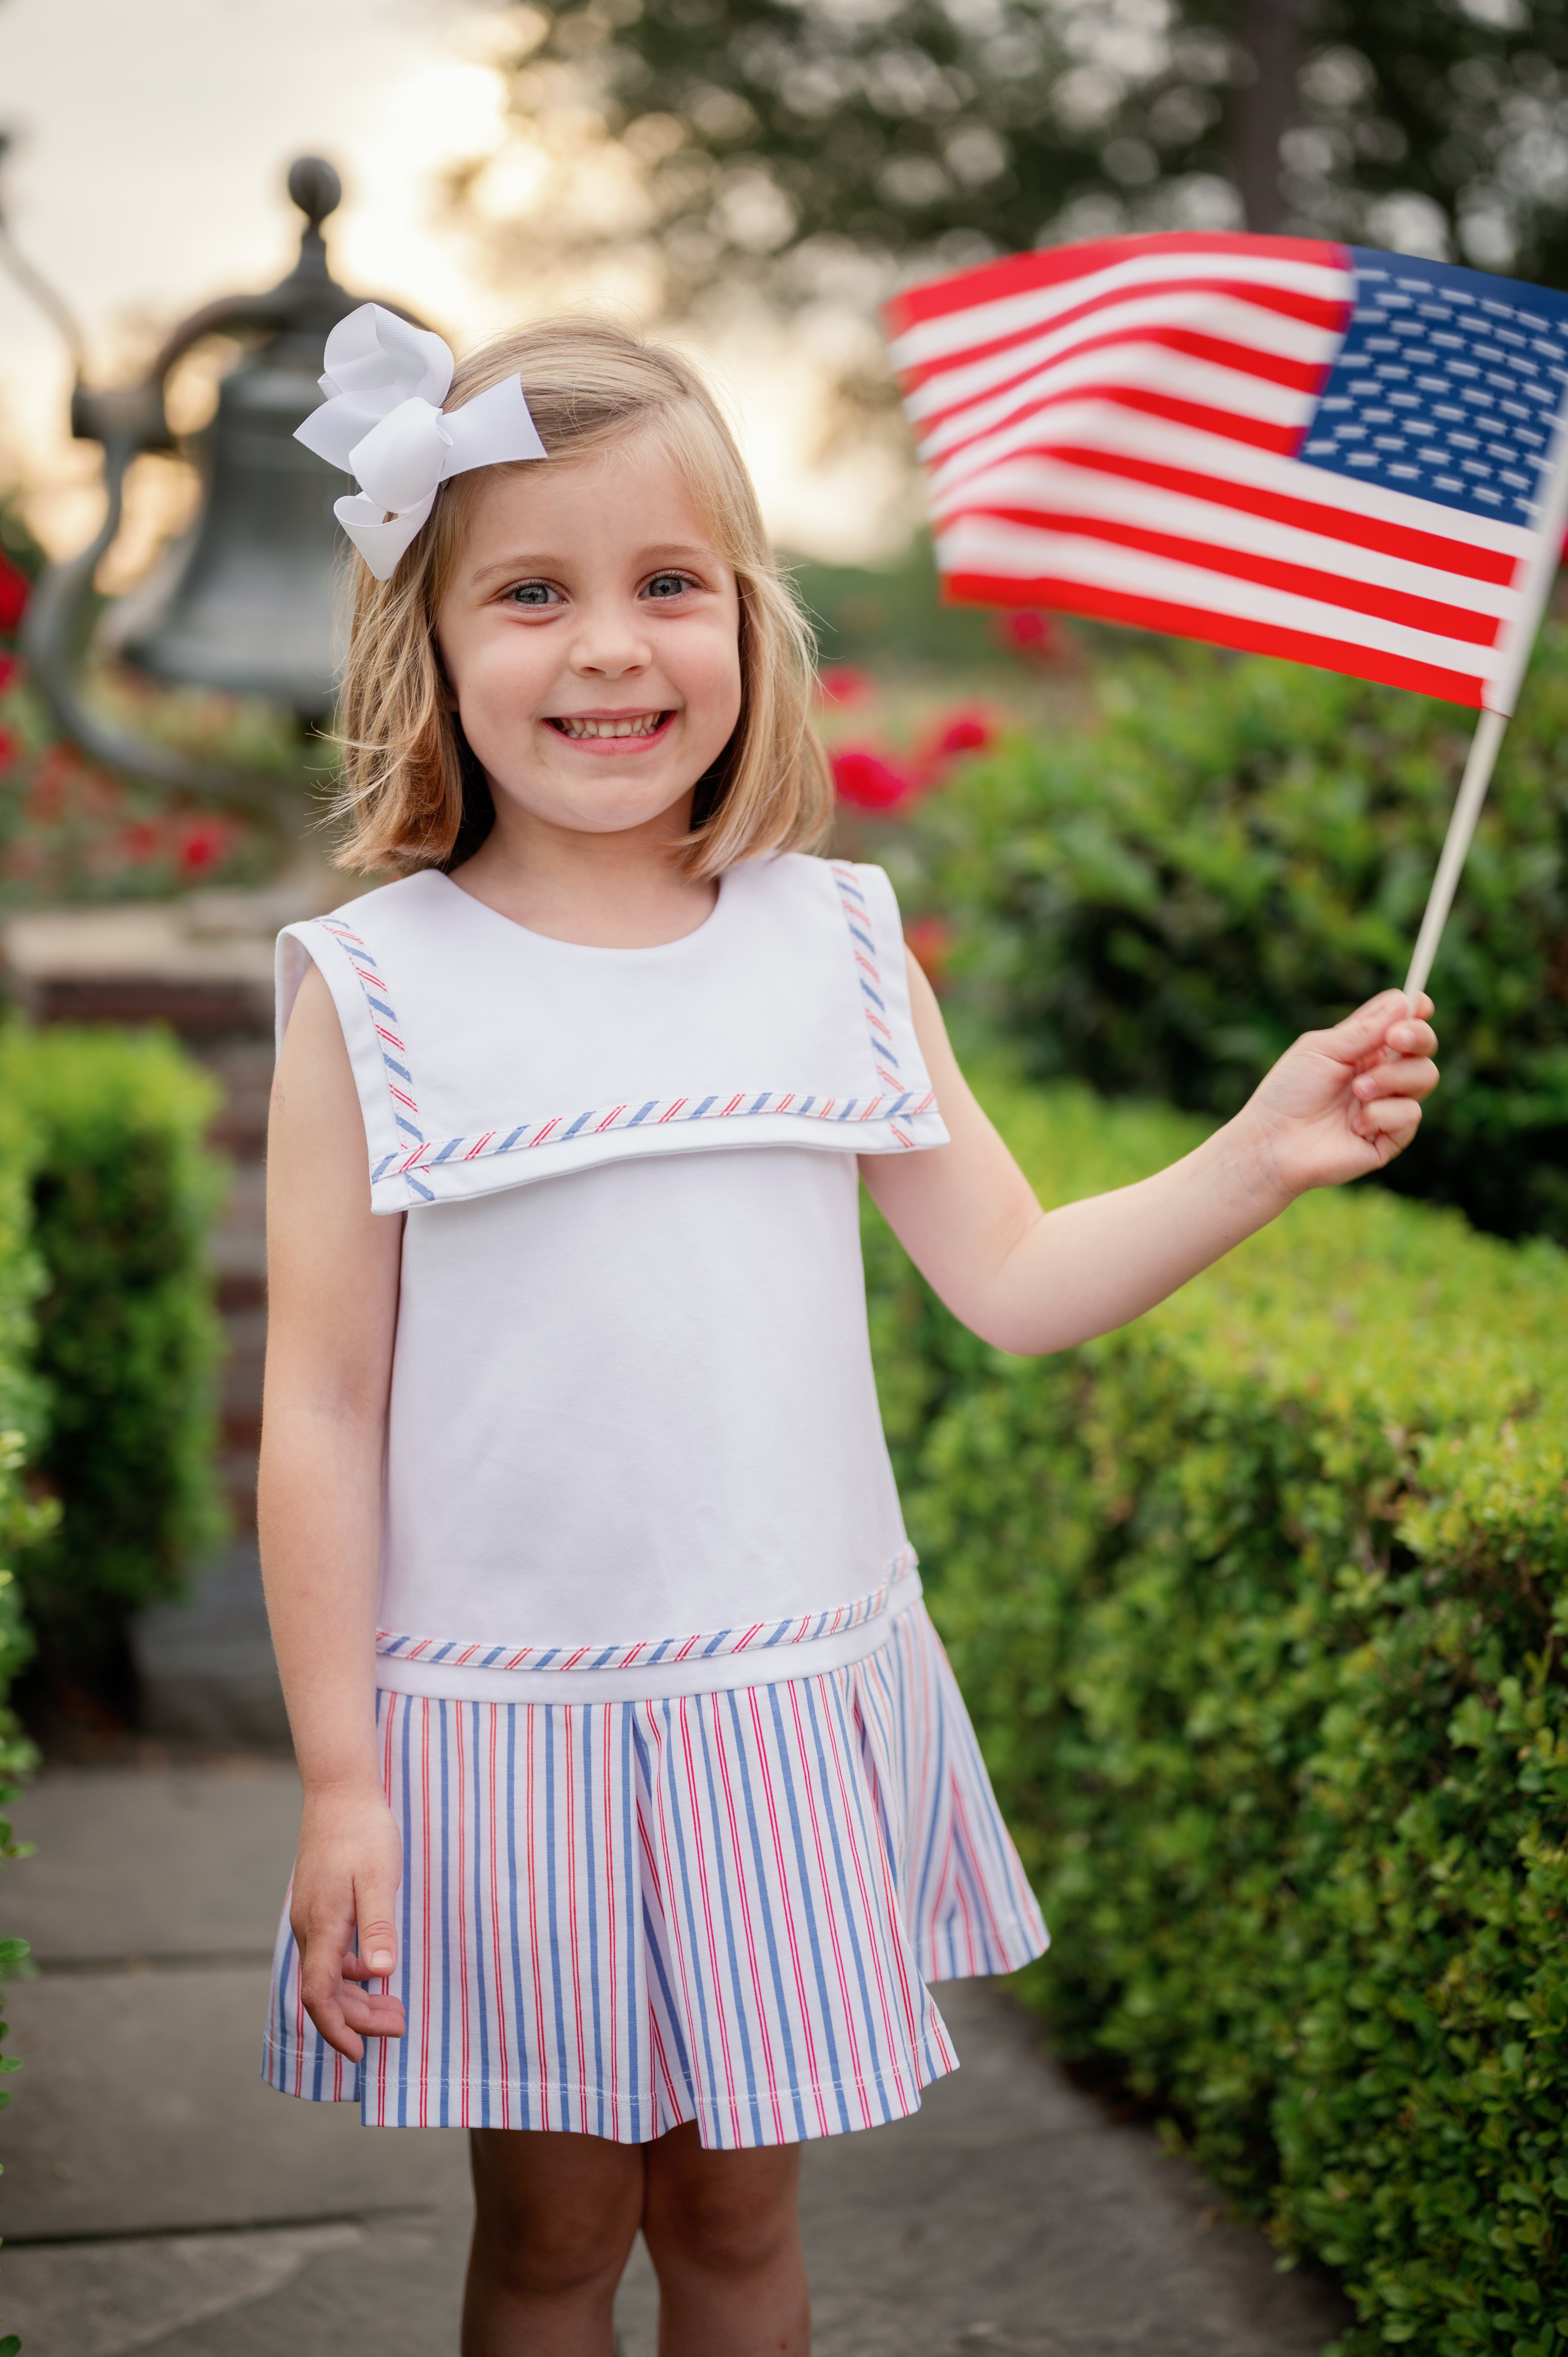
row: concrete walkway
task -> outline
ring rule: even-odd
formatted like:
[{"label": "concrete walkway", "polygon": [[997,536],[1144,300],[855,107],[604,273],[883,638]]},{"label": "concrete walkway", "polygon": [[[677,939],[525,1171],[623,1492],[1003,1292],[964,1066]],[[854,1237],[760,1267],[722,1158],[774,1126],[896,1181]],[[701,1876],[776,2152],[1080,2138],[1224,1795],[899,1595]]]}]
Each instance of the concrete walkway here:
[{"label": "concrete walkway", "polygon": [[[350,2109],[297,2105],[263,2089],[255,2074],[272,1936],[298,1819],[293,1771],[271,1760],[238,1760],[198,1769],[54,1770],[17,1807],[18,1830],[39,1853],[0,1877],[0,1922],[33,1941],[41,1976],[10,1989],[11,2051],[27,2060],[0,2123],[0,2317],[34,2357],[441,2357],[453,2351],[469,2211],[465,2139],[458,2132],[363,2132]],[[809,2147],[804,2198],[819,2357],[941,2357],[966,2351],[1028,2357],[1312,2357],[1348,2316],[1326,2285],[1276,2274],[1263,2241],[1225,2222],[1215,2195],[1143,2130],[1116,2126],[1042,2058],[1036,2029],[994,1988],[972,1984],[940,1993],[964,2068],[931,2092],[917,2120]],[[656,2298],[639,2245],[617,2312],[626,2357],[654,2357]]]}]

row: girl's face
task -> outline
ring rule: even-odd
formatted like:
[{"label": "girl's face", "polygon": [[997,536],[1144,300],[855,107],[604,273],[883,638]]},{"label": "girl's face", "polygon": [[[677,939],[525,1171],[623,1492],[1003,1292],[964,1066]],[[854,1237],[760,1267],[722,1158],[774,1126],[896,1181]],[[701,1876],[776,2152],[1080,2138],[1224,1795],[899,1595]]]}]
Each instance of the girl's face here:
[{"label": "girl's face", "polygon": [[572,464],[491,475],[476,497],[454,575],[437,617],[437,640],[467,740],[489,777],[504,823],[503,799],[535,819],[573,831],[607,834],[639,828],[668,813],[671,834],[684,832],[692,789],[731,737],[740,715],[739,600],[734,574],[710,544],[680,471],[652,432],[640,432]]}]

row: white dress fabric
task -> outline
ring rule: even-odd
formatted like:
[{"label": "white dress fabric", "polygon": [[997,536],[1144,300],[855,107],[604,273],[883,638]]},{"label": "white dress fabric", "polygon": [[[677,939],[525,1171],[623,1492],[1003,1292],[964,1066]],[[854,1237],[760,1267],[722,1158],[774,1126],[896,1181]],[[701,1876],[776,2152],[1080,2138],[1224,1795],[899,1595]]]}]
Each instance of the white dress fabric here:
[{"label": "white dress fabric", "polygon": [[924,1979],[1015,1968],[1046,1939],[920,1594],[877,1416],[858,1242],[857,1157],[946,1142],[910,1021],[897,903],[880,870],[787,856],[729,871],[710,920],[685,940],[646,952],[587,949],[528,933],[433,872],[384,888],[279,942],[279,1036],[310,958],[331,987],[361,1098],[372,1208],[406,1216],[388,1435],[378,1657],[383,1777],[404,1840],[398,1973],[410,2030],[357,2071],[327,2050],[302,2011],[293,1937],[281,1927],[263,2072],[281,2090],[360,2104],[373,2123],[554,2126],[640,2141],[688,2118],[714,2146],[789,2141],[903,2115],[953,2059]]}]

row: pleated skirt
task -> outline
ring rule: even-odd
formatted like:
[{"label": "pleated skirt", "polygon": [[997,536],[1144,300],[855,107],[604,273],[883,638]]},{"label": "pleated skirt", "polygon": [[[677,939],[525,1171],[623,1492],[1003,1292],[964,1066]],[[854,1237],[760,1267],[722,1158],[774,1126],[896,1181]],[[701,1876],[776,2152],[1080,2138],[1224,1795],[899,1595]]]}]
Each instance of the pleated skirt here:
[{"label": "pleated skirt", "polygon": [[969,1719],[934,1628],[918,1601],[894,1615],[886,1641],[857,1664],[783,1682],[653,1701],[491,1704],[380,1694],[378,1719],[385,1791],[403,1842],[397,1971],[383,1984],[406,2007],[405,2036],[370,2042],[359,2066],[328,2049],[305,2014],[286,1904],[277,1943],[262,2073],[273,2087],[308,2100],[359,2103],[366,2125],[479,2126],[579,2131],[635,2144],[695,2120],[704,2147],[733,2148],[800,2141],[906,2117],[957,2060],[926,1983],[1015,1970],[1045,1950],[1046,1928],[996,1806]]}]

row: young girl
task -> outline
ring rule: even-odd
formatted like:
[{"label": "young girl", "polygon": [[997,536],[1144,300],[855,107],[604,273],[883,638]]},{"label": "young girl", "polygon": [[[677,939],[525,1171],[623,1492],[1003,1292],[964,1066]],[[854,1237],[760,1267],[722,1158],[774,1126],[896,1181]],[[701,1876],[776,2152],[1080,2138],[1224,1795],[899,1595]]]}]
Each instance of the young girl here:
[{"label": "young girl", "polygon": [[925,1608],[877,1421],[857,1241],[859,1179],[951,1311],[1001,1350],[1053,1351],[1138,1316],[1311,1188],[1374,1170],[1411,1139],[1436,1076],[1427,1013],[1391,991],[1287,1052],[1241,1114],[1181,1163],[1140,1185],[1045,1214],[960,1074],[881,872],[812,856],[830,814],[802,625],[773,565],[746,471],[712,400],[682,361],[601,323],[563,318],[506,337],[452,372],[445,346],[369,307],[335,331],[311,440],[367,486],[338,510],[362,550],[345,699],[350,829],[342,861],[398,877],[283,937],[269,1176],[272,1309],[260,1507],[269,1600],[306,1795],[297,1864],[277,1955],[264,2072],[280,2091],[359,2104],[369,2124],[468,2127],[478,2204],[461,2339],[467,2357],[606,2357],[615,2287],[639,2226],[661,2285],[660,2350],[685,2357],[805,2352],[810,2328],[794,2200],[801,2142],[905,2116],[955,2060],[926,1982],[1017,1968],[1046,1939]]}]

